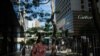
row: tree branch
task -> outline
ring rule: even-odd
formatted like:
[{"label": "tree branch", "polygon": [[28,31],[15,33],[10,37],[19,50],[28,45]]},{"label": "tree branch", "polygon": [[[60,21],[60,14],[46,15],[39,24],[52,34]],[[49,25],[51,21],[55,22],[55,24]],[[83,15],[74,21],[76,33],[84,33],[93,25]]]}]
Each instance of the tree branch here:
[{"label": "tree branch", "polygon": [[50,2],[50,0],[46,1],[48,2],[42,3],[38,3],[41,4],[46,4]]}]

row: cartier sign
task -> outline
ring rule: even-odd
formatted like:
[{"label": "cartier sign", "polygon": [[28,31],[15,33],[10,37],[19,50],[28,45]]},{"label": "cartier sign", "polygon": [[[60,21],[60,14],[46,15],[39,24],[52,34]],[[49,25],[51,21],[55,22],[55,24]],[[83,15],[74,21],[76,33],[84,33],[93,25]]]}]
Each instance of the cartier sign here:
[{"label": "cartier sign", "polygon": [[92,19],[93,17],[92,16],[84,15],[78,15],[78,19]]}]

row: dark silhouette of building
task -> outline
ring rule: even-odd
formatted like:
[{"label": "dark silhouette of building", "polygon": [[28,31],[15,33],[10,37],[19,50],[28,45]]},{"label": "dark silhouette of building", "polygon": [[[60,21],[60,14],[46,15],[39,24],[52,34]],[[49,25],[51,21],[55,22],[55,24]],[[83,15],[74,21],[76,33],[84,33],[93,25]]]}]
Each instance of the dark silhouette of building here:
[{"label": "dark silhouette of building", "polygon": [[9,54],[15,51],[16,47],[15,49],[15,46],[16,42],[15,44],[16,39],[15,39],[17,36],[17,28],[19,27],[20,29],[20,26],[17,18],[15,13],[13,9],[12,2],[11,4],[10,0],[0,0],[0,8],[1,6],[0,11],[0,43],[1,41],[0,46],[0,56],[4,55],[8,56],[6,55]]}]

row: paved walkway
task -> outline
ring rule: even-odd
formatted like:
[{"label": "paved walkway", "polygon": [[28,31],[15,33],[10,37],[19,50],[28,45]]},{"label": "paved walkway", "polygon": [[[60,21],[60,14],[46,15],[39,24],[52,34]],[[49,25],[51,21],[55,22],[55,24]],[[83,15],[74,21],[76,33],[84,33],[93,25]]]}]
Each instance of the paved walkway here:
[{"label": "paved walkway", "polygon": [[25,56],[30,56],[31,50],[30,49],[26,49],[26,53]]},{"label": "paved walkway", "polygon": [[[25,51],[25,56],[30,56],[31,50],[31,49],[26,48]],[[50,56],[50,52],[47,51],[46,54],[46,56]],[[17,56],[22,56],[22,54],[21,54]]]},{"label": "paved walkway", "polygon": [[[27,48],[25,50],[25,56],[30,56],[30,54],[31,50]],[[22,54],[19,55],[22,56]]]},{"label": "paved walkway", "polygon": [[[65,55],[66,51],[57,51],[57,56],[66,56],[66,54]],[[25,56],[30,56],[30,53],[31,53],[31,49],[29,49],[27,48],[25,49],[25,52],[26,53]],[[50,56],[51,51],[46,51],[46,56]],[[23,56],[21,55],[21,52],[19,52],[19,54],[17,54],[18,56]],[[71,54],[71,53],[68,53]],[[20,55],[19,55],[20,54]]]}]

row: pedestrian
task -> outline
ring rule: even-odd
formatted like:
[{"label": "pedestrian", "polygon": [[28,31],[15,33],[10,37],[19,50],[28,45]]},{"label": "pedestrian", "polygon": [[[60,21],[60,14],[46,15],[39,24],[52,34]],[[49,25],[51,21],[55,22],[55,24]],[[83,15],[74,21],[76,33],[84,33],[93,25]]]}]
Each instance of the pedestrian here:
[{"label": "pedestrian", "polygon": [[25,56],[25,48],[27,47],[23,46],[22,51],[22,56]]},{"label": "pedestrian", "polygon": [[40,39],[38,39],[32,50],[32,56],[45,56],[46,54],[46,50],[47,48],[45,44],[42,43],[44,42]]},{"label": "pedestrian", "polygon": [[56,52],[57,52],[55,43],[53,43],[51,47],[52,51],[51,52],[51,56],[56,56]]}]

